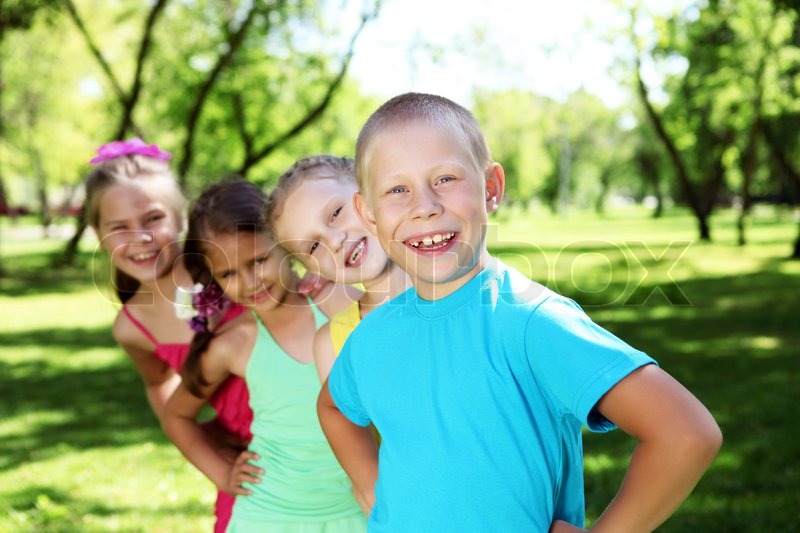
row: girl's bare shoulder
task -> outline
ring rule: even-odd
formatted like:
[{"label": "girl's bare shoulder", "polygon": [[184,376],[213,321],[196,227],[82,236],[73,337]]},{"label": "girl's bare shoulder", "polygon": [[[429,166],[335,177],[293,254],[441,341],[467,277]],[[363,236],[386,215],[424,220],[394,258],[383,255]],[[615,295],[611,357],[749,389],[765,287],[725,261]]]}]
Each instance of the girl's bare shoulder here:
[{"label": "girl's bare shoulder", "polygon": [[151,342],[145,335],[131,320],[121,309],[116,317],[112,326],[112,335],[118,344],[127,350],[133,349],[140,350],[152,350],[154,347]]},{"label": "girl's bare shoulder", "polygon": [[249,356],[255,343],[258,331],[255,319],[251,313],[245,312],[239,316],[219,326],[215,331],[215,335],[209,345],[207,353],[211,358],[229,362],[225,365],[229,368],[234,365],[244,356]]}]

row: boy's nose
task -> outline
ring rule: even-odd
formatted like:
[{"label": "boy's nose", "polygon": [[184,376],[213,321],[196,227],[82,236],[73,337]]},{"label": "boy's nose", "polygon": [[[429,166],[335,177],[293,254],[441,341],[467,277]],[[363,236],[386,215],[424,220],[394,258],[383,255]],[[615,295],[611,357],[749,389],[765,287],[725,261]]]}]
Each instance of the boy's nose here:
[{"label": "boy's nose", "polygon": [[414,196],[414,201],[411,212],[414,219],[427,219],[442,213],[442,207],[437,198],[435,192],[426,188],[422,188],[417,190]]}]

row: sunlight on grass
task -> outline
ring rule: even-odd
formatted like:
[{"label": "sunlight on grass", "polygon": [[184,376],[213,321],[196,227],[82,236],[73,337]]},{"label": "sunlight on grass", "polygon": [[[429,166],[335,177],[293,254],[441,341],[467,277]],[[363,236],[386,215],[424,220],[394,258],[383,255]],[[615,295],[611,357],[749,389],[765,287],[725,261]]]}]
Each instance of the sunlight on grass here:
[{"label": "sunlight on grass", "polygon": [[[118,529],[144,531],[210,531],[213,521],[213,505],[215,494],[212,484],[183,460],[171,445],[146,443],[140,445],[97,449],[85,452],[75,451],[61,457],[23,465],[11,480],[6,473],[0,473],[0,510],[4,507],[8,516],[5,521],[0,517],[0,530],[23,526],[29,530],[69,524],[79,531],[109,531]],[[27,490],[20,490],[20,486],[29,486]]]},{"label": "sunlight on grass", "polygon": [[61,295],[46,294],[30,296],[26,296],[26,306],[14,305],[16,299],[0,297],[0,331],[15,332],[23,331],[35,325],[35,329],[46,328],[73,327],[77,325],[84,327],[107,326],[116,314],[115,308],[109,303],[99,298],[97,291],[91,287],[76,293]]}]

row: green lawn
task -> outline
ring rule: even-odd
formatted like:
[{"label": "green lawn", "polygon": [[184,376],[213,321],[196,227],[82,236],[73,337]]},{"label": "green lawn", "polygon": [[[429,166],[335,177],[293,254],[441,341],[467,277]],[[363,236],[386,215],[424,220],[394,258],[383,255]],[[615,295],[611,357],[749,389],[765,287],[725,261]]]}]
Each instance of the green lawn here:
[{"label": "green lawn", "polygon": [[[800,262],[785,260],[798,229],[789,212],[757,211],[748,229],[749,246],[735,247],[734,213],[722,213],[712,220],[714,244],[697,243],[694,220],[677,210],[656,221],[640,210],[630,209],[602,217],[577,212],[558,219],[542,214],[530,216],[508,209],[489,231],[491,250],[530,276],[577,300],[597,322],[657,358],[662,366],[692,390],[713,412],[726,435],[722,452],[689,500],[659,531],[800,531],[800,457],[792,429],[799,419]],[[0,531],[208,531],[212,523],[213,487],[166,441],[147,405],[138,376],[111,338],[109,326],[116,311],[101,281],[107,275],[102,256],[94,260],[90,243],[85,245],[78,268],[49,269],[52,251],[62,248],[62,241],[31,238],[2,220],[0,250],[8,276],[0,280]],[[585,436],[587,516],[595,519],[619,485],[633,444],[620,432]]]}]

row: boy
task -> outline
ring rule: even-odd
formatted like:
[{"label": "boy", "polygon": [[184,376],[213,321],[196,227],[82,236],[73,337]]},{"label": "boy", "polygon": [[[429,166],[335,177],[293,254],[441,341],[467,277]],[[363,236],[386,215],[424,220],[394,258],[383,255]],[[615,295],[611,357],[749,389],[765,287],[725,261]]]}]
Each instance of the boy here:
[{"label": "boy", "polygon": [[[524,277],[487,254],[485,240],[488,213],[495,212],[505,192],[502,166],[491,161],[487,144],[473,116],[466,109],[440,96],[410,93],[390,99],[371,116],[360,133],[356,151],[356,171],[361,191],[354,198],[356,210],[395,263],[409,274],[414,287],[367,316],[349,338],[320,394],[318,408],[321,424],[336,455],[364,501],[371,503],[370,532],[581,531],[584,523],[581,425],[603,432],[618,426],[639,441],[617,496],[593,525],[592,531],[627,532],[652,530],[669,517],[693,488],[721,446],[720,430],[705,406],[647,357],[593,323],[573,302]],[[371,421],[382,435],[378,477],[378,452],[367,426]]]}]

